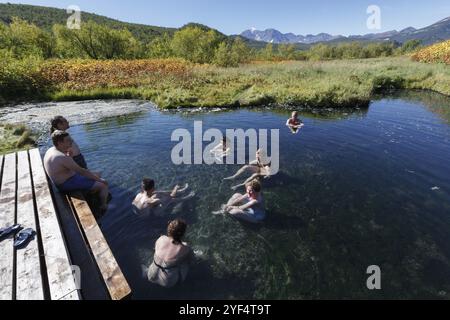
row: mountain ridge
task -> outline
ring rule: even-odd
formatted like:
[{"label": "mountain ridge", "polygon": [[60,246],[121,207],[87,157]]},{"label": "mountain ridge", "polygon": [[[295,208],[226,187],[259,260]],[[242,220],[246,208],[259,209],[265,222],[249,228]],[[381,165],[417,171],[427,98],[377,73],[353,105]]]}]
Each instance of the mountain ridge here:
[{"label": "mountain ridge", "polygon": [[363,35],[351,35],[347,36],[337,35],[333,35],[326,33],[320,33],[316,35],[309,34],[305,35],[296,35],[292,32],[284,34],[277,30],[272,28],[261,31],[253,28],[243,31],[240,35],[248,39],[278,44],[311,44],[327,42],[370,41],[391,41],[403,43],[409,40],[419,40],[425,45],[427,45],[450,39],[450,17],[447,17],[429,26],[419,29],[412,27],[408,27],[400,31],[394,30],[378,33],[371,33]]}]

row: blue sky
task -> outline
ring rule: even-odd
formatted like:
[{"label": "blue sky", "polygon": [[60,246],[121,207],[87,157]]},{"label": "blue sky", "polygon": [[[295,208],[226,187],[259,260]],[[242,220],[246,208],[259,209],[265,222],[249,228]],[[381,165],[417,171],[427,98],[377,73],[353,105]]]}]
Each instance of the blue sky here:
[{"label": "blue sky", "polygon": [[378,5],[381,9],[382,29],[375,32],[381,32],[395,29],[399,30],[411,26],[418,28],[427,26],[450,15],[450,0],[444,0],[312,0],[308,1],[300,0],[148,0],[131,0],[127,1],[119,0],[22,0],[18,1],[10,0],[6,1],[0,0],[0,2],[21,3],[66,8],[70,5],[78,5],[82,11],[90,12],[129,22],[171,27],[179,27],[189,22],[196,22],[205,24],[227,34],[236,34],[253,27],[257,29],[275,28],[285,33],[290,32],[297,34],[316,34],[322,32],[345,35],[373,33],[367,29],[366,22],[369,16],[366,12],[368,5]]}]

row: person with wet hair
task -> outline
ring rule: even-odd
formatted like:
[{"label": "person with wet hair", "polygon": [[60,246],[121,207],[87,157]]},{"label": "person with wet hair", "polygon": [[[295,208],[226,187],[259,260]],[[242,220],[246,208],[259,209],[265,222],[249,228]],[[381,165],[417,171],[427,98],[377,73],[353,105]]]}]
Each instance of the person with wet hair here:
[{"label": "person with wet hair", "polygon": [[144,178],[141,184],[141,191],[135,198],[132,204],[135,213],[140,214],[146,214],[150,213],[152,209],[161,205],[161,201],[157,197],[155,193],[155,183],[153,179]]},{"label": "person with wet hair", "polygon": [[167,235],[161,236],[156,242],[153,262],[150,266],[147,273],[147,277],[150,282],[154,283],[166,288],[171,288],[185,281],[189,270],[189,266],[194,256],[192,249],[183,241],[187,228],[186,222],[180,219],[175,220],[170,222],[167,229]]},{"label": "person with wet hair", "polygon": [[[72,140],[72,146],[68,151],[68,156],[72,157],[75,162],[81,167],[85,169],[87,169],[87,164],[83,155],[81,152],[79,147],[76,142]],[[62,116],[55,116],[55,117],[51,119],[51,125],[50,132],[52,135],[54,131],[58,130],[63,131],[67,131],[70,127],[70,125],[67,119]]]},{"label": "person with wet hair", "polygon": [[246,184],[246,189],[247,193],[243,195],[238,193],[233,196],[223,208],[223,212],[227,213],[236,218],[241,219],[248,222],[255,223],[259,223],[263,221],[266,216],[263,197],[261,192],[262,188],[260,182],[254,180]]},{"label": "person with wet hair", "polygon": [[191,191],[188,195],[184,194],[189,190],[189,186],[187,183],[183,188],[177,185],[170,191],[156,191],[155,185],[155,181],[148,179],[144,179],[141,184],[141,191],[135,198],[132,204],[134,213],[139,215],[144,214],[152,214],[160,217],[169,214],[169,209],[174,205],[180,204],[195,197],[195,192]]},{"label": "person with wet hair", "polygon": [[292,114],[291,118],[288,119],[286,125],[291,131],[293,134],[297,134],[299,131],[304,125],[302,121],[298,118],[298,112],[296,111],[295,110]]}]

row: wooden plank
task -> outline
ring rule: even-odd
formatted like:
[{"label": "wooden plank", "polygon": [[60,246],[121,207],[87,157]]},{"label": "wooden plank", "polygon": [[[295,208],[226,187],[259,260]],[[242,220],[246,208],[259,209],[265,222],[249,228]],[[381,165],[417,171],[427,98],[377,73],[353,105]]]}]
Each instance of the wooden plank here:
[{"label": "wooden plank", "polygon": [[[5,156],[1,189],[0,196],[0,227],[8,227],[14,225],[15,219],[15,202],[16,180],[16,154],[9,154]],[[13,277],[14,263],[14,258],[13,237],[10,237],[0,242],[0,300],[10,300],[14,299],[14,281]]]},{"label": "wooden plank", "polygon": [[83,196],[79,192],[70,197],[76,213],[84,230],[85,235],[88,240],[90,247],[104,280],[110,294],[112,300],[122,300],[131,294],[131,290],[111,250],[98,225],[96,220]]},{"label": "wooden plank", "polygon": [[54,196],[54,203],[56,207],[62,228],[64,231],[65,238],[68,244],[68,250],[72,259],[72,263],[80,267],[81,271],[81,281],[80,286],[83,299],[92,300],[109,300],[110,298],[98,269],[97,265],[92,256],[88,245],[85,241],[81,228],[72,210],[72,208],[68,200],[65,195],[59,192],[54,184],[50,183],[50,186]]},{"label": "wooden plank", "polygon": [[[41,274],[41,270],[38,243],[36,234],[35,238],[24,248],[16,251],[16,300],[44,300],[44,292]],[[17,223],[21,225],[25,228],[31,228],[37,232],[37,224],[35,220],[35,216],[33,199],[31,178],[29,166],[28,154],[26,151],[18,152],[17,159]]]},{"label": "wooden plank", "polygon": [[50,292],[50,298],[53,300],[58,300],[68,296],[75,292],[74,299],[79,300],[79,296],[77,288],[72,272],[70,260],[56,214],[47,179],[43,166],[42,160],[38,149],[34,149],[29,152],[36,199],[37,209],[40,225],[41,234]]}]

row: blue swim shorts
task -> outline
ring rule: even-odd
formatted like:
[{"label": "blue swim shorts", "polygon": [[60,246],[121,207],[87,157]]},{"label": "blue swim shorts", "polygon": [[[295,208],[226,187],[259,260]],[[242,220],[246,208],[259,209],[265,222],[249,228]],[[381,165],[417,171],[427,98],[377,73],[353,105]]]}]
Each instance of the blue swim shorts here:
[{"label": "blue swim shorts", "polygon": [[66,193],[77,191],[90,191],[93,187],[96,181],[80,175],[80,174],[76,173],[76,174],[61,185],[57,186],[60,191]]}]

